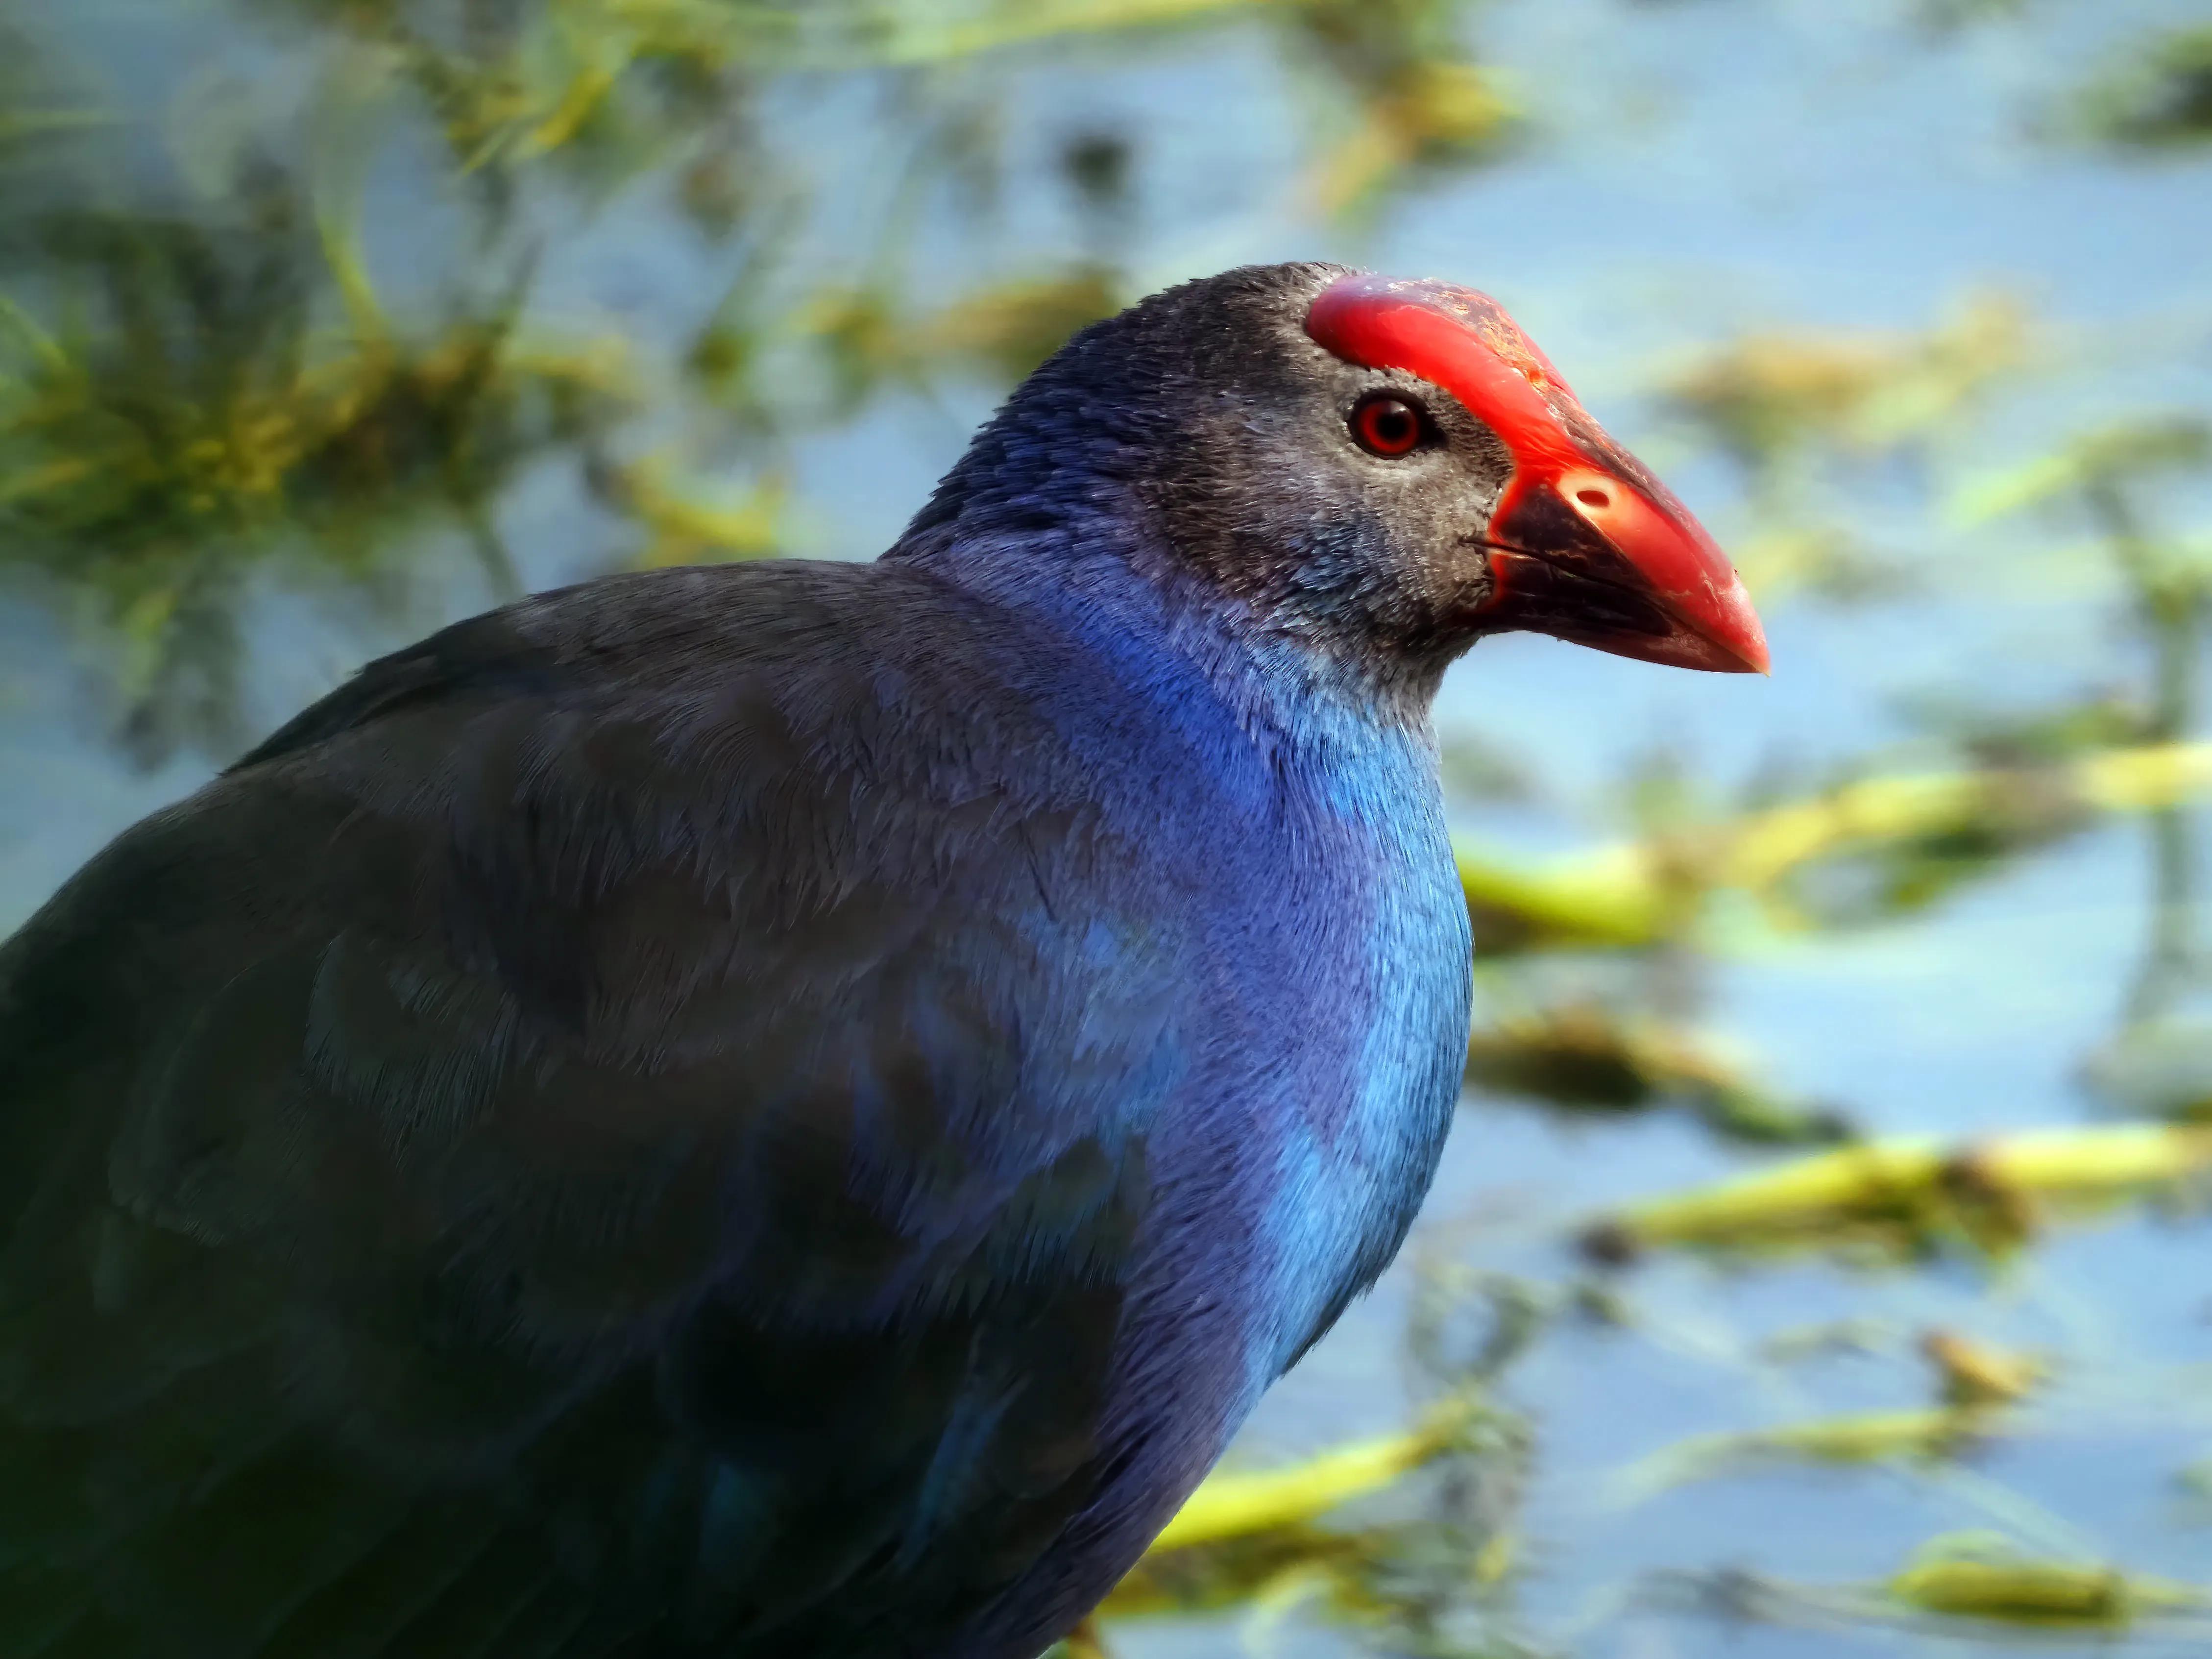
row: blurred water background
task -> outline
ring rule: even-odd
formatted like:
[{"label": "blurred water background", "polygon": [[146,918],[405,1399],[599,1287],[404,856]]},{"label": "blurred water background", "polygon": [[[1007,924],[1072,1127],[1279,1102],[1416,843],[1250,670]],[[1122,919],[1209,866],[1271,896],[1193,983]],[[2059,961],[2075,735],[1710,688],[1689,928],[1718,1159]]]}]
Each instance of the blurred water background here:
[{"label": "blurred water background", "polygon": [[[366,657],[514,593],[629,565],[770,556],[872,556],[1007,386],[1082,322],[1173,280],[1242,262],[1316,257],[1473,283],[1502,298],[1615,433],[1653,463],[1739,556],[1773,641],[1772,682],[1680,675],[1528,638],[1486,643],[1450,678],[1439,715],[1483,951],[1469,1088],[1442,1181],[1406,1259],[1271,1399],[1230,1460],[1233,1515],[1147,1563],[1102,1625],[1111,1653],[1836,1656],[1874,1651],[2212,1652],[2212,1264],[2202,1200],[2212,1115],[2212,989],[2196,801],[2212,784],[2197,695],[2212,567],[2212,7],[2160,0],[13,0],[0,8],[0,930],[15,924],[110,834],[185,789]],[[1790,1185],[1708,1202],[1716,1181],[1778,1169]]]}]

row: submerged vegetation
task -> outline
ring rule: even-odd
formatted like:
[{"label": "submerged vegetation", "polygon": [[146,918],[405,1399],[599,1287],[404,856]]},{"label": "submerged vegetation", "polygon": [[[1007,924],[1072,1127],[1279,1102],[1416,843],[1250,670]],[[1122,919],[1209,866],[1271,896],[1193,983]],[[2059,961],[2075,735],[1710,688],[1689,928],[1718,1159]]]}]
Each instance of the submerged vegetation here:
[{"label": "submerged vegetation", "polygon": [[[2212,1357],[2174,1332],[2203,1316],[2202,1216],[2212,1166],[2212,1035],[2196,809],[2212,785],[2199,689],[2212,583],[2212,416],[2204,406],[2205,315],[2071,321],[2027,274],[1919,302],[1917,331],[1698,307],[1631,375],[1662,469],[1694,468],[1759,599],[1817,651],[1990,594],[2064,609],[2070,658],[2014,679],[2018,647],[1953,646],[1911,680],[1838,677],[1877,717],[1734,770],[1655,742],[1596,787],[1565,783],[1536,747],[1446,722],[1461,873],[1481,951],[1467,1130],[1510,1147],[1534,1115],[1572,1156],[1564,1197],[1537,1152],[1448,1186],[1395,1287],[1336,1340],[1403,1348],[1413,1407],[1385,1422],[1369,1373],[1310,1364],[1330,1404],[1239,1450],[1110,1601],[1080,1648],[1141,1656],[1161,1620],[1213,1618],[1260,1650],[1292,1630],[1375,1653],[1468,1656],[1705,1652],[1716,1622],[1860,1641],[2089,1632],[2112,1653],[2212,1644],[2212,1575],[2129,1556],[2212,1515]],[[71,690],[68,717],[117,769],[216,764],[287,709],[295,681],[522,589],[618,566],[872,550],[851,528],[878,455],[916,458],[915,493],[968,422],[1076,328],[1184,270],[1319,250],[1377,263],[1416,204],[1461,237],[1409,257],[1470,278],[1520,216],[1607,210],[1563,156],[1658,149],[1693,79],[1668,32],[1780,7],[1577,0],[1594,79],[1651,52],[1615,106],[1583,97],[1535,0],[185,0],[167,7],[27,0],[0,15],[0,607]],[[2110,1015],[2093,1048],[2063,1057],[2088,1121],[1954,1112],[1961,1066],[1856,1098],[1798,1053],[1763,1058],[1732,995],[1767,971],[1850,1006],[1848,975],[1906,969],[1957,914],[2098,849],[2142,872],[2144,926],[2126,963],[1976,961],[1971,973],[2044,975],[2053,1004]],[[2212,36],[2179,4],[2006,107],[2007,142],[2129,178],[2198,166],[2212,125]],[[1784,1569],[1733,1509],[1703,1522],[1688,1492],[1811,1480],[1863,1525],[1863,1482],[1911,1494],[1917,1547]],[[1966,83],[1974,41],[2071,40],[2065,0],[1897,0],[1848,25]],[[2034,1447],[2123,1441],[2167,1509],[2128,1534]],[[2090,1252],[2130,1226],[2197,1276],[2124,1328]],[[1565,1429],[1581,1386],[1606,1390],[1603,1428]]]},{"label": "submerged vegetation", "polygon": [[[1018,379],[1078,326],[1134,297],[1127,273],[1109,257],[1128,191],[1129,146],[1114,133],[1072,134],[1060,159],[1060,185],[1100,250],[919,305],[907,276],[934,216],[988,218],[1006,178],[1003,75],[1090,45],[1140,42],[1249,17],[1319,103],[1308,191],[1333,209],[1366,210],[1428,169],[1486,155],[1511,125],[1512,106],[1462,46],[1449,1],[1079,0],[1056,5],[486,3],[486,0],[264,0],[175,26],[222,28],[232,58],[272,54],[278,69],[228,62],[154,122],[125,114],[124,88],[101,78],[102,26],[18,25],[0,99],[0,565],[46,574],[113,651],[119,726],[149,759],[185,744],[220,752],[241,744],[234,629],[246,580],[290,552],[293,574],[391,586],[443,544],[470,549],[495,597],[515,581],[496,520],[501,495],[534,466],[565,460],[642,562],[788,551],[784,475],[793,445],[887,395]],[[539,265],[565,241],[589,248],[617,203],[641,196],[731,273],[720,299],[632,332],[580,326],[536,301]],[[788,118],[823,97],[881,132],[875,161],[891,198],[855,246],[814,173],[817,147]],[[721,482],[692,489],[702,452]]]}]

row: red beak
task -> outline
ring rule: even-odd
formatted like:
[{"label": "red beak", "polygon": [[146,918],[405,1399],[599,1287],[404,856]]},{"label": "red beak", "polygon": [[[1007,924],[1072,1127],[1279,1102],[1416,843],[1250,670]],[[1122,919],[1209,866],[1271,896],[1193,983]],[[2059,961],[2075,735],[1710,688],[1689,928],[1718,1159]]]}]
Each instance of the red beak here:
[{"label": "red beak", "polygon": [[1694,517],[1645,468],[1601,431],[1547,361],[1495,301],[1474,291],[1442,283],[1355,276],[1335,281],[1316,299],[1305,323],[1310,336],[1340,357],[1365,367],[1401,368],[1447,390],[1503,440],[1513,459],[1512,473],[1478,539],[1486,547],[1491,581],[1471,620],[1484,631],[1534,630],[1650,662],[1719,672],[1768,672],[1769,655],[1759,619],[1731,563]]},{"label": "red beak", "polygon": [[1698,520],[1638,464],[1584,416],[1583,465],[1546,471],[1517,469],[1492,514],[1487,535],[1492,586],[1478,615],[1497,629],[1532,629],[1642,660],[1715,672],[1766,673],[1770,657],[1763,630],[1739,575]]}]

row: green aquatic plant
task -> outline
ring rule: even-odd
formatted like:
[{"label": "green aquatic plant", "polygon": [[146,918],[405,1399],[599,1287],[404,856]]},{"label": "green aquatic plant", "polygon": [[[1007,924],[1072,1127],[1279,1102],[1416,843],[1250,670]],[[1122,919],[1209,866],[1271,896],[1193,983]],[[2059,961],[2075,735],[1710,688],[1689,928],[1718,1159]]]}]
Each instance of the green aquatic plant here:
[{"label": "green aquatic plant", "polygon": [[[1942,856],[1985,867],[2008,854],[2042,844],[2100,813],[2160,812],[2212,790],[2212,744],[2174,742],[2093,752],[2052,765],[1867,777],[1801,800],[1532,865],[1506,860],[1462,840],[1458,869],[1481,947],[1494,954],[1546,948],[1644,948],[1695,927],[1713,893],[1735,890],[1759,900],[1770,924],[1789,928],[1818,921],[1791,885],[1808,871],[1847,857]],[[1932,894],[1899,878],[1884,905],[1890,912],[1923,904]]]},{"label": "green aquatic plant", "polygon": [[1577,1000],[1534,1010],[1507,1012],[1474,1030],[1466,1073],[1471,1085],[1548,1103],[1574,1112],[1620,1112],[1667,1101],[1685,1103],[1718,1134],[1730,1140],[1758,1144],[1796,1144],[1848,1139],[1850,1126],[1834,1109],[1788,1099],[1756,1079],[1748,1066],[1711,1042],[1682,1030],[1679,1023],[1614,1010],[1595,1001]]},{"label": "green aquatic plant", "polygon": [[[613,517],[599,561],[660,562],[786,551],[807,506],[796,494],[793,447],[887,397],[1011,385],[1081,325],[1133,297],[1103,229],[1099,254],[918,304],[902,277],[927,227],[985,218],[1006,162],[995,114],[1018,76],[1086,42],[1125,49],[1212,28],[1254,31],[1350,129],[1397,135],[1360,166],[1363,201],[1455,159],[1479,159],[1495,108],[1452,0],[1349,7],[1336,0],[1056,0],[1047,5],[599,0],[508,6],[465,0],[252,0],[225,13],[219,40],[277,54],[314,92],[297,107],[241,78],[209,82],[173,121],[156,121],[53,70],[21,25],[0,88],[0,564],[34,576],[112,665],[121,731],[149,761],[187,744],[223,752],[240,742],[240,614],[270,577],[399,599],[427,552],[456,543],[477,560],[489,597],[511,594],[520,580],[497,527],[510,489],[531,470],[559,460]],[[622,194],[646,192],[708,241],[743,251],[733,283],[673,363],[631,330],[550,313],[535,292],[546,231],[574,241]],[[900,188],[858,262],[811,243],[829,203],[806,146],[762,109],[835,88],[884,109]],[[1061,183],[1083,215],[1107,227],[1127,191],[1127,139],[1105,130],[1070,140]],[[443,157],[415,161],[415,189],[366,211],[368,181],[429,134]],[[403,291],[372,275],[404,258],[417,273]]]},{"label": "green aquatic plant", "polygon": [[118,641],[124,729],[140,750],[156,757],[180,741],[235,742],[234,615],[258,571],[369,580],[386,572],[395,532],[441,520],[475,550],[492,593],[517,592],[517,580],[491,522],[499,493],[523,466],[549,449],[588,443],[625,408],[621,343],[541,343],[521,335],[510,309],[463,311],[441,325],[407,333],[318,319],[314,289],[325,276],[318,236],[299,204],[273,183],[254,212],[228,224],[94,211],[50,214],[15,234],[36,244],[46,283],[66,282],[51,327],[13,301],[0,302],[0,568],[40,577]]},{"label": "green aquatic plant", "polygon": [[2200,27],[2163,33],[2133,46],[2122,58],[2104,70],[2079,96],[2077,120],[2085,134],[2102,143],[2141,150],[2172,150],[2212,142],[2212,27]]},{"label": "green aquatic plant", "polygon": [[2186,1126],[2112,1124],[2025,1130],[1954,1144],[1928,1135],[1878,1139],[1811,1155],[1725,1179],[1698,1190],[1637,1201],[1588,1224],[1583,1240],[1591,1254],[1613,1261],[1668,1246],[1741,1250],[1815,1249],[1878,1234],[1910,1246],[1959,1238],[2001,1252],[2020,1248],[2044,1220],[2185,1188],[2212,1173],[2212,1132]]},{"label": "green aquatic plant", "polygon": [[1887,1579],[1844,1584],[1808,1583],[1742,1569],[1655,1575],[1644,1587],[1648,1599],[1755,1623],[1862,1632],[1881,1630],[1980,1644],[2024,1638],[2094,1638],[2102,1650],[2132,1635],[2153,1640],[2155,1652],[2196,1651],[2212,1632],[2212,1593],[2190,1583],[2025,1549],[2002,1535],[1968,1532],[1934,1538]]}]

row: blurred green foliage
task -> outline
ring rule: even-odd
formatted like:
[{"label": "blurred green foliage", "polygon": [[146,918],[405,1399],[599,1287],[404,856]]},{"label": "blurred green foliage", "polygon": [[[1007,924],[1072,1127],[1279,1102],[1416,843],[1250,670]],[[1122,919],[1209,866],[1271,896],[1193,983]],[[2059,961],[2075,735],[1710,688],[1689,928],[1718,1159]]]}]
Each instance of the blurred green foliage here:
[{"label": "blurred green foliage", "polygon": [[[961,297],[917,306],[903,278],[925,202],[947,191],[957,217],[987,213],[999,188],[1000,65],[1054,43],[1144,39],[1215,25],[1258,26],[1321,107],[1310,187],[1323,212],[1368,207],[1424,170],[1490,154],[1511,111],[1464,46],[1457,0],[1083,0],[987,5],[745,0],[257,0],[234,17],[240,50],[283,52],[310,94],[294,107],[246,82],[207,88],[171,122],[134,119],[90,72],[70,74],[63,46],[15,27],[0,89],[0,567],[51,578],[58,605],[107,639],[124,736],[149,762],[185,744],[222,751],[240,744],[237,616],[253,580],[346,580],[398,601],[408,567],[456,538],[473,550],[493,598],[515,586],[495,524],[501,495],[531,468],[566,458],[605,509],[632,526],[626,558],[646,562],[762,555],[787,544],[791,447],[889,392],[1018,380],[1077,327],[1133,298],[1125,273],[1105,258],[1007,276]],[[645,189],[710,242],[742,249],[737,279],[667,366],[635,340],[569,334],[533,308],[533,273],[550,223],[571,237],[609,204]],[[824,187],[807,145],[775,118],[793,97],[882,100],[910,137],[892,208],[859,258],[806,242]],[[1097,133],[1072,141],[1061,172],[1077,210],[1106,225],[1127,192],[1127,141]],[[427,131],[445,150],[445,175],[364,213],[366,180]],[[418,276],[401,302],[380,297],[369,273],[401,259]],[[720,482],[697,483],[706,453]]]},{"label": "blurred green foliage", "polygon": [[13,302],[0,312],[0,525],[10,562],[45,574],[117,635],[126,737],[151,758],[182,736],[235,740],[236,613],[253,572],[277,562],[361,583],[383,571],[392,537],[437,514],[466,527],[496,594],[520,591],[489,517],[496,495],[533,453],[602,429],[621,404],[617,353],[519,345],[510,315],[462,315],[413,339],[369,329],[319,339],[309,331],[304,284],[319,260],[311,228],[274,180],[234,224],[58,209],[18,227],[8,260],[33,259],[66,295],[52,331]]},{"label": "blurred green foliage", "polygon": [[2091,136],[2118,145],[2152,150],[2176,149],[2212,142],[2212,25],[2169,33],[2143,44],[2129,59],[2106,70],[2083,94],[2081,106],[2081,122]]}]

